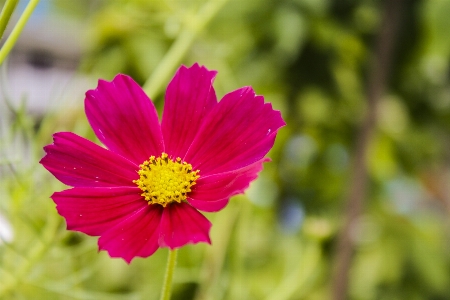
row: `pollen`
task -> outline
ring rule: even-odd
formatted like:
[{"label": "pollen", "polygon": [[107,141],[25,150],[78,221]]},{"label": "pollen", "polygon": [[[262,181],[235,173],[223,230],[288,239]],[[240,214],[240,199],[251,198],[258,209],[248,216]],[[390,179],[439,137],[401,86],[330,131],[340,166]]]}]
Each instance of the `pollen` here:
[{"label": "pollen", "polygon": [[159,157],[152,156],[139,166],[139,179],[133,181],[142,191],[141,197],[142,195],[149,204],[159,204],[165,207],[168,203],[177,202],[179,203],[185,200],[192,187],[196,184],[195,182],[200,176],[198,175],[199,170],[193,171],[192,165],[182,161],[179,157],[174,160],[170,159],[166,153],[164,153]]}]

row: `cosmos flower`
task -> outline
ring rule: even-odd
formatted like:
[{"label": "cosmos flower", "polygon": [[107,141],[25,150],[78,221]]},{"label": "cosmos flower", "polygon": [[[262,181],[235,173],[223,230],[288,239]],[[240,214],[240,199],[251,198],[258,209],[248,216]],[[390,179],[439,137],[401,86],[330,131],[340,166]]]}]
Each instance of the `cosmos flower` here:
[{"label": "cosmos flower", "polygon": [[244,87],[227,94],[218,103],[212,83],[217,73],[195,64],[189,68],[181,66],[167,87],[161,124],[154,105],[137,83],[127,76],[119,74],[111,82],[99,80],[97,88],[86,93],[85,111],[90,124],[99,140],[105,145],[106,149],[73,133],[61,132],[54,134],[54,142],[44,148],[46,155],[41,161],[42,165],[63,183],[74,188],[52,194],[59,214],[65,218],[68,230],[79,231],[92,236],[100,236],[98,243],[100,250],[106,250],[111,257],[120,257],[129,263],[136,256],[147,257],[153,254],[159,247],[178,248],[190,243],[206,242],[211,243],[209,235],[211,222],[198,211],[217,212],[226,206],[231,196],[242,193],[257,176],[262,169],[262,163],[268,160],[265,156],[274,144],[277,130],[285,124],[279,111],[273,110],[270,103],[264,103],[264,97],[256,95],[251,87]]}]

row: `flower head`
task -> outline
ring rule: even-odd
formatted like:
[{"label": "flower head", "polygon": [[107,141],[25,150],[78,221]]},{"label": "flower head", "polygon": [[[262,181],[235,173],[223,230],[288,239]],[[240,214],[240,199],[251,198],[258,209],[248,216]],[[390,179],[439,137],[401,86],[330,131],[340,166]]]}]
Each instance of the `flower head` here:
[{"label": "flower head", "polygon": [[212,83],[217,73],[195,64],[189,68],[181,66],[167,87],[162,120],[160,124],[155,107],[138,84],[126,75],[117,75],[111,82],[99,80],[97,88],[86,93],[85,104],[86,115],[98,139],[105,145],[106,149],[73,133],[61,132],[54,134],[54,142],[44,148],[46,155],[41,161],[42,165],[63,183],[74,188],[54,193],[52,198],[60,215],[66,219],[68,229],[99,237],[99,250],[106,250],[111,257],[120,257],[129,263],[135,256],[146,257],[151,255],[160,247],[178,248],[189,243],[210,242],[209,233],[212,223],[198,211],[214,212],[226,207],[230,197],[243,192],[262,169],[262,163],[268,160],[265,156],[273,145],[278,129],[285,125],[279,112],[272,109],[271,104],[265,103],[263,97],[256,95],[251,87],[245,87],[227,94],[218,103]]}]

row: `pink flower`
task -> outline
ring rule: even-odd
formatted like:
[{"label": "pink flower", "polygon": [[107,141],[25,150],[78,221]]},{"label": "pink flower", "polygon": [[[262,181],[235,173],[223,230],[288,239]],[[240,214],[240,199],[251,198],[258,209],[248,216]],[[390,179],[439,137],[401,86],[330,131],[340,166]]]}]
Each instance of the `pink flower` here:
[{"label": "pink flower", "polygon": [[57,206],[58,213],[66,219],[68,229],[82,232],[94,236],[99,236],[99,250],[106,250],[111,257],[120,257],[129,263],[135,256],[148,257],[160,247],[178,248],[189,243],[207,242],[211,243],[209,235],[211,224],[198,210],[209,212],[219,211],[226,206],[231,196],[242,193],[257,176],[264,162],[270,160],[264,157],[273,146],[278,128],[285,125],[279,111],[273,110],[270,103],[264,103],[263,96],[256,96],[251,87],[244,87],[228,94],[218,103],[212,83],[217,73],[195,64],[189,68],[181,66],[167,88],[161,125],[153,104],[136,82],[126,75],[118,75],[110,82],[99,80],[97,89],[86,92],[85,105],[86,115],[95,133],[106,149],[73,133],[61,132],[54,134],[54,143],[45,147],[46,154],[40,163],[59,180],[73,188],[53,193],[52,198]]}]

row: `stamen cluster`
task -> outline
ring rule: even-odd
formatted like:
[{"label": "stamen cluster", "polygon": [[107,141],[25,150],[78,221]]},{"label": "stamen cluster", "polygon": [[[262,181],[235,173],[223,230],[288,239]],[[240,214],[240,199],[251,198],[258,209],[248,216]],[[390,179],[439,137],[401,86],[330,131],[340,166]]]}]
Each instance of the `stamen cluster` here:
[{"label": "stamen cluster", "polygon": [[182,161],[179,157],[174,161],[170,159],[166,153],[162,153],[161,157],[156,158],[152,156],[142,164],[141,163],[139,173],[140,179],[132,181],[143,191],[142,195],[149,204],[159,204],[164,207],[168,204],[174,202],[180,203],[181,201],[186,200],[187,193],[191,192],[191,188],[199,177],[199,170],[193,171],[192,169],[192,165]]}]

